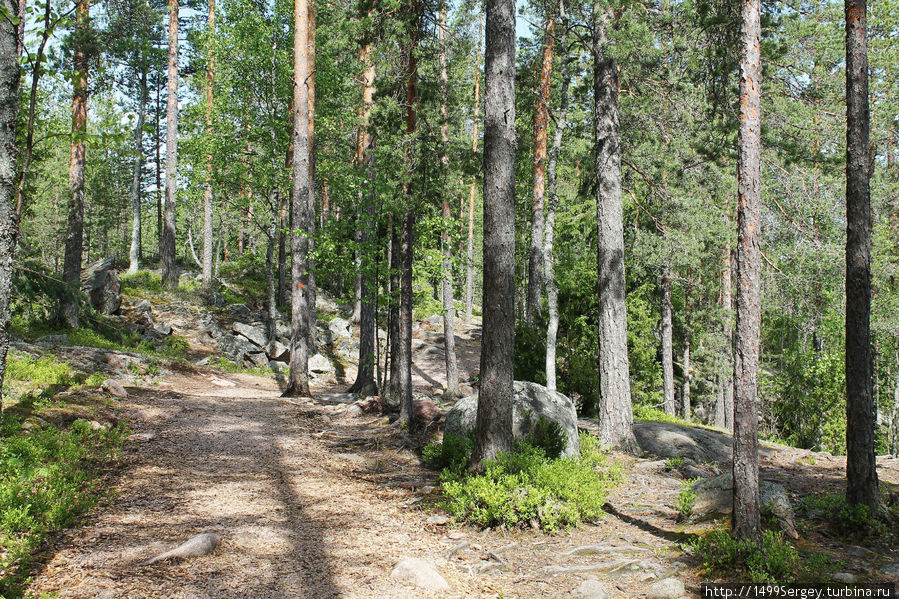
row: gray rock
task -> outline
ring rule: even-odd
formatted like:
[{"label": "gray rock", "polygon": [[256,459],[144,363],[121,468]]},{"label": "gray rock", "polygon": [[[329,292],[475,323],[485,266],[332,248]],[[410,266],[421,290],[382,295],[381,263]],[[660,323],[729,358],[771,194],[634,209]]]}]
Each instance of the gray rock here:
[{"label": "gray rock", "polygon": [[46,335],[39,338],[34,343],[45,345],[64,345],[68,344],[68,334],[60,334],[58,335]]},{"label": "gray rock", "polygon": [[316,297],[316,309],[321,312],[330,313],[336,313],[338,310],[338,305],[321,290],[318,290]]},{"label": "gray rock", "polygon": [[289,348],[276,340],[271,340],[266,347],[266,353],[272,361],[289,362],[290,356],[290,352]]},{"label": "gray rock", "polygon": [[245,354],[244,358],[247,363],[253,366],[264,368],[268,366],[269,361],[267,356],[264,351],[258,351],[256,352],[250,352]]},{"label": "gray rock", "polygon": [[428,591],[442,591],[449,590],[450,586],[444,578],[439,573],[434,566],[424,560],[416,558],[406,558],[398,563],[391,572],[391,578],[411,583],[418,587]]},{"label": "gray rock", "polygon": [[287,364],[281,362],[273,361],[269,361],[269,367],[273,372],[278,373],[286,373],[288,370]]},{"label": "gray rock", "polygon": [[678,599],[685,594],[685,588],[683,582],[674,578],[665,578],[654,583],[647,592],[647,599]]},{"label": "gray rock", "polygon": [[889,563],[880,567],[879,572],[881,575],[889,577],[899,577],[899,563]]},{"label": "gray rock", "polygon": [[263,348],[266,346],[266,336],[264,331],[261,327],[256,327],[235,321],[232,326],[232,330],[236,333],[242,336],[257,346]]},{"label": "gray rock", "polygon": [[100,388],[111,395],[121,398],[127,398],[128,394],[122,384],[112,379],[106,379],[102,384]]},{"label": "gray rock", "polygon": [[855,584],[857,580],[856,576],[850,573],[846,572],[837,572],[831,575],[833,582],[845,584]]},{"label": "gray rock", "polygon": [[[732,511],[733,489],[732,472],[728,471],[717,476],[700,480],[693,484],[693,489],[697,496],[692,507],[692,515],[703,517],[727,514]],[[799,536],[796,530],[793,510],[788,496],[785,489],[780,485],[770,481],[760,480],[760,505],[764,514],[773,516],[777,519],[782,530],[795,539]]]},{"label": "gray rock", "polygon": [[331,334],[332,338],[338,339],[351,337],[350,323],[347,320],[337,317],[328,322],[328,328]]},{"label": "gray rock", "polygon": [[244,304],[234,304],[228,307],[228,309],[231,314],[237,318],[244,319],[248,319],[252,318],[252,313],[250,309]]},{"label": "gray rock", "polygon": [[253,344],[243,337],[229,333],[223,335],[218,341],[219,347],[231,360],[237,363],[241,363],[247,353],[260,351],[260,348]]},{"label": "gray rock", "polygon": [[726,435],[705,429],[660,422],[634,422],[634,432],[637,442],[644,451],[663,458],[678,457],[691,458],[695,463],[723,462],[732,460],[732,439]]},{"label": "gray rock", "polygon": [[[551,392],[543,386],[532,382],[515,381],[513,400],[513,433],[516,438],[527,435],[540,416],[561,424],[568,438],[568,444],[562,455],[568,457],[575,457],[580,455],[576,412],[572,401],[561,393]],[[464,436],[474,428],[477,409],[477,394],[462,399],[447,413],[445,433]]]},{"label": "gray rock", "polygon": [[334,368],[329,359],[321,354],[316,354],[309,358],[308,365],[309,372],[318,373],[329,374],[333,372]]},{"label": "gray rock", "polygon": [[135,302],[132,307],[135,310],[149,315],[152,311],[152,303],[145,299],[142,299]]},{"label": "gray rock", "polygon": [[168,336],[172,334],[173,330],[172,325],[165,323],[158,323],[153,325],[153,331],[158,334],[162,336]]},{"label": "gray rock", "polygon": [[106,314],[115,314],[119,312],[122,303],[121,292],[121,280],[114,269],[114,261],[111,257],[97,261],[81,271],[81,278],[82,288],[87,295],[92,306],[97,310]]},{"label": "gray rock", "polygon": [[574,597],[578,597],[584,599],[606,599],[608,595],[603,585],[594,577],[590,577],[582,582],[578,587],[569,593]]},{"label": "gray rock", "polygon": [[90,421],[90,425],[92,430],[95,431],[105,431],[108,429],[107,425],[101,424],[100,422],[94,421]]},{"label": "gray rock", "polygon": [[438,325],[442,324],[443,320],[442,316],[437,314],[430,316],[423,321],[434,325]]}]

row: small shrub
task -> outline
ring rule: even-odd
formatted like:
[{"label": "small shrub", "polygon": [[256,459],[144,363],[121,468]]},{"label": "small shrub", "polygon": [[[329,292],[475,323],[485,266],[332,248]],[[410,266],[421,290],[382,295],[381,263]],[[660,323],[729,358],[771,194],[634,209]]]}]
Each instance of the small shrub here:
[{"label": "small shrub", "polygon": [[465,467],[470,459],[473,447],[473,435],[462,437],[452,434],[444,435],[443,443],[430,443],[422,450],[422,459],[432,467],[449,470],[453,472],[461,472]]},{"label": "small shrub", "polygon": [[679,520],[686,520],[692,511],[697,495],[692,486],[700,479],[698,478],[684,480],[681,484],[681,488],[676,500],[676,508],[679,514]]},{"label": "small shrub", "polygon": [[581,435],[581,456],[577,459],[550,459],[543,449],[521,442],[515,452],[500,455],[496,460],[485,463],[483,474],[470,475],[462,470],[445,469],[442,476],[444,499],[441,506],[455,517],[486,527],[494,526],[519,527],[534,523],[547,532],[573,526],[582,521],[592,521],[601,517],[607,489],[620,480],[620,469],[616,464],[609,465],[607,456],[598,451],[598,442],[592,437]]},{"label": "small shrub", "polygon": [[158,293],[162,291],[162,285],[161,274],[146,270],[140,270],[132,274],[122,274],[121,279],[122,283],[121,287],[123,292],[132,291]]},{"label": "small shrub", "polygon": [[881,534],[886,532],[885,525],[872,517],[867,506],[863,505],[849,505],[844,494],[837,493],[827,493],[829,494],[807,496],[802,499],[802,508],[807,512],[814,510],[820,510],[826,517],[831,526],[839,533],[845,535],[872,533]]},{"label": "small shrub", "polygon": [[802,566],[798,552],[783,537],[781,533],[768,530],[764,531],[761,548],[750,541],[737,541],[725,530],[716,530],[693,542],[693,548],[696,554],[703,556],[705,568],[710,571],[725,571],[732,575],[735,570],[744,569],[752,582],[770,582],[787,583],[792,582],[803,573]]},{"label": "small shrub", "polygon": [[547,419],[544,417],[539,417],[533,425],[532,429],[523,439],[523,443],[543,450],[546,456],[551,459],[556,459],[564,452],[568,444],[568,438],[563,427],[560,423]]},{"label": "small shrub", "polygon": [[671,457],[666,460],[664,470],[669,472],[677,469],[683,466],[685,462],[683,457],[677,456],[679,457]]},{"label": "small shrub", "polygon": [[643,405],[635,405],[633,409],[634,413],[633,415],[635,420],[646,421],[652,421],[691,426],[692,423],[672,415],[666,413],[659,409]]}]

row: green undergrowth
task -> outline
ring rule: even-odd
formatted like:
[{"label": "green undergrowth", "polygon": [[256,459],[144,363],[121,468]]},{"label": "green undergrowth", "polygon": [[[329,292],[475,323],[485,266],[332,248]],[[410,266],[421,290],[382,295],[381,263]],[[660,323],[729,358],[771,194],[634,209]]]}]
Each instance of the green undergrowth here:
[{"label": "green undergrowth", "polygon": [[88,375],[75,371],[67,362],[59,360],[55,355],[51,354],[35,357],[13,350],[7,356],[3,392],[6,402],[6,407],[14,406],[17,410],[29,410],[48,405],[55,395],[62,391],[95,388],[101,385],[105,377],[101,372]]},{"label": "green undergrowth", "polygon": [[[601,517],[607,491],[621,480],[621,467],[600,450],[599,442],[595,437],[584,434],[580,435],[581,454],[577,459],[548,457],[547,447],[535,445],[544,442],[552,435],[546,433],[543,438],[531,435],[516,443],[516,450],[484,464],[484,473],[474,475],[465,471],[473,445],[471,440],[448,435],[442,444],[430,444],[423,452],[424,460],[441,468],[442,498],[438,505],[458,520],[465,521],[484,527],[502,526],[511,528],[535,525],[548,532],[571,527],[585,521],[595,521]],[[550,451],[558,442],[552,439]]]},{"label": "green undergrowth", "polygon": [[[226,372],[233,373],[238,373],[249,374],[259,376],[272,376],[273,372],[271,368],[254,366],[250,367],[239,364],[223,356],[217,356],[210,359],[208,365]],[[287,376],[287,370],[285,369],[284,375]]]},{"label": "green undergrowth", "polygon": [[62,430],[53,425],[24,432],[19,418],[7,413],[3,419],[0,443],[0,597],[19,597],[28,581],[35,558],[48,536],[70,526],[106,492],[99,479],[102,470],[120,458],[120,449],[128,431],[123,425],[107,430],[93,430],[89,422],[77,419],[69,428]]},{"label": "green undergrowth", "polygon": [[692,545],[693,553],[701,558],[707,575],[724,575],[730,580],[746,579],[752,582],[788,583],[801,582],[826,582],[829,578],[829,573],[837,570],[840,564],[825,554],[819,553],[811,553],[803,555],[779,532],[764,530],[761,547],[749,541],[735,540],[727,530],[715,530],[693,541]]},{"label": "green undergrowth", "polygon": [[153,271],[141,270],[131,274],[123,274],[121,278],[122,284],[122,295],[134,299],[146,299],[155,303],[169,303],[176,298],[198,303],[203,303],[203,290],[202,285],[199,281],[192,279],[179,280],[178,286],[174,291],[165,289],[162,284],[161,275]]},{"label": "green undergrowth", "polygon": [[807,517],[818,515],[824,519],[832,530],[845,537],[861,537],[873,535],[879,538],[885,537],[889,531],[887,525],[882,521],[872,516],[867,505],[850,505],[843,493],[826,493],[826,494],[810,495],[803,497],[800,505],[799,512]]}]

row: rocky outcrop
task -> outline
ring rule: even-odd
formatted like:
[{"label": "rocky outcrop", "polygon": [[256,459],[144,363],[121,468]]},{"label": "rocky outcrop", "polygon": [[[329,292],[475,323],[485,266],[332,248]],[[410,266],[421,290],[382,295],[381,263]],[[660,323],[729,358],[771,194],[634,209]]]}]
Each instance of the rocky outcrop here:
[{"label": "rocky outcrop", "polygon": [[122,303],[121,292],[121,280],[115,271],[113,258],[105,258],[90,265],[81,271],[81,280],[82,288],[94,309],[105,314],[115,314],[119,312]]},{"label": "rocky outcrop", "polygon": [[[577,416],[573,402],[563,394],[550,391],[544,386],[531,382],[515,381],[513,399],[513,433],[516,438],[526,436],[541,417],[560,424],[568,437],[568,444],[562,453],[563,457],[576,457],[580,455]],[[447,413],[445,433],[464,436],[474,429],[477,410],[478,395],[476,394],[462,399]]]},{"label": "rocky outcrop", "polygon": [[[702,479],[693,484],[693,490],[696,494],[691,511],[692,516],[702,519],[728,514],[732,511],[733,491],[733,483],[732,472],[727,471],[715,477]],[[776,519],[781,529],[794,539],[799,536],[795,526],[794,514],[789,497],[784,487],[771,481],[761,480],[759,485],[760,493],[760,506],[763,514],[770,516]]]}]

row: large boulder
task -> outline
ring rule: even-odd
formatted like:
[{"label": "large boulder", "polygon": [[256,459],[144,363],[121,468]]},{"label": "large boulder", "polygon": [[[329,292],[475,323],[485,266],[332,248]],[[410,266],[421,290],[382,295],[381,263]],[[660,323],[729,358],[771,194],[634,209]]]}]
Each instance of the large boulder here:
[{"label": "large boulder", "polygon": [[243,362],[244,356],[250,353],[261,351],[259,347],[250,342],[242,336],[226,333],[218,340],[218,344],[223,353],[229,357],[234,362],[239,364]]},{"label": "large boulder", "polygon": [[318,374],[330,374],[334,372],[334,368],[330,360],[325,356],[319,353],[312,356],[308,359],[308,369],[313,375]]},{"label": "large boulder", "polygon": [[290,359],[290,349],[286,346],[276,340],[271,340],[266,347],[266,353],[271,360],[288,363]]},{"label": "large boulder", "polygon": [[[733,479],[731,470],[714,477],[701,479],[693,484],[693,490],[696,494],[691,511],[692,516],[702,519],[728,514],[732,511],[733,491]],[[788,494],[782,485],[762,479],[759,484],[760,498],[760,506],[763,513],[776,519],[781,529],[793,538],[798,538],[798,533],[795,526],[794,514]]]},{"label": "large boulder", "polygon": [[115,271],[113,258],[105,258],[90,265],[81,271],[81,278],[82,288],[87,295],[92,306],[97,310],[106,314],[118,314],[122,302],[121,293],[121,280]]},{"label": "large boulder", "polygon": [[346,338],[351,337],[350,322],[340,317],[336,317],[329,321],[328,326],[330,332],[333,340],[334,339]]},{"label": "large boulder", "polygon": [[264,330],[261,328],[239,322],[234,322],[231,329],[236,333],[242,336],[257,346],[262,348],[266,348],[267,340]]},{"label": "large boulder", "polygon": [[[558,392],[549,391],[546,387],[532,382],[514,381],[513,386],[513,433],[515,437],[522,437],[530,433],[540,416],[560,424],[568,437],[568,444],[562,453],[563,457],[576,457],[580,455],[580,449],[578,436],[577,417],[573,402],[566,396]],[[445,433],[464,436],[474,429],[477,410],[478,394],[460,399],[446,416]]]}]

